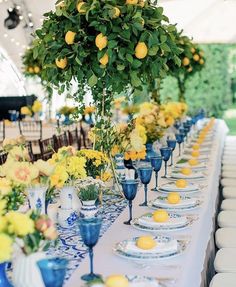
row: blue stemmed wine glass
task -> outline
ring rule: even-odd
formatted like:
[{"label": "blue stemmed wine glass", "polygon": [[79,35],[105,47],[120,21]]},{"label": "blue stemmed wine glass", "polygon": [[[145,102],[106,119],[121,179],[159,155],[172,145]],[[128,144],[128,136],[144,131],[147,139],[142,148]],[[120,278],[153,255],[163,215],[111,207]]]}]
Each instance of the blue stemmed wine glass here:
[{"label": "blue stemmed wine glass", "polygon": [[176,140],[172,139],[168,139],[167,141],[167,145],[170,149],[171,147],[171,162],[170,166],[174,165],[173,164],[173,153],[176,147]]},{"label": "blue stemmed wine glass", "polygon": [[40,270],[45,286],[46,287],[62,287],[63,285],[64,280],[68,263],[68,260],[64,258],[54,257],[56,258],[49,258],[43,259],[38,261],[37,264]]},{"label": "blue stemmed wine glass", "polygon": [[181,156],[181,144],[183,143],[184,139],[184,134],[180,133],[175,135],[176,136],[176,140],[179,146],[179,156]]},{"label": "blue stemmed wine glass", "polygon": [[102,223],[102,219],[99,217],[94,217],[92,218],[79,218],[78,223],[81,236],[84,243],[89,249],[90,267],[90,273],[85,275],[81,276],[81,279],[88,282],[92,280],[101,278],[101,276],[97,274],[94,273],[93,268],[93,247],[97,244],[99,237],[101,227]]},{"label": "blue stemmed wine glass", "polygon": [[152,171],[153,171],[151,166],[143,166],[145,167],[141,167],[137,170],[139,170],[139,176],[142,183],[143,185],[144,183],[145,200],[142,204],[139,205],[142,206],[147,206],[147,198],[148,184],[150,183],[152,175]]},{"label": "blue stemmed wine glass", "polygon": [[135,197],[136,196],[139,182],[140,181],[136,180],[130,179],[132,180],[122,180],[121,183],[123,191],[125,197],[129,202],[129,220],[124,222],[124,224],[129,225],[132,220],[132,202]]},{"label": "blue stemmed wine glass", "polygon": [[171,148],[167,147],[164,147],[160,149],[161,155],[163,159],[165,162],[165,172],[164,176],[161,177],[163,178],[167,178],[167,163],[170,158],[171,154]]},{"label": "blue stemmed wine glass", "polygon": [[156,181],[155,188],[152,189],[152,191],[158,191],[158,172],[160,171],[162,164],[162,157],[160,155],[156,155],[158,156],[151,157],[151,164],[155,173],[155,179]]}]

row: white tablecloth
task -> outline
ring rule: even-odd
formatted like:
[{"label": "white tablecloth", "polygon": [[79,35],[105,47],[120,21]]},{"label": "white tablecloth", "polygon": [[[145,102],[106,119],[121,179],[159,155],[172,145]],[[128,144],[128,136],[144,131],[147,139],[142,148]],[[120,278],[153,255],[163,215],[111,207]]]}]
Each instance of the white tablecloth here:
[{"label": "white tablecloth", "polygon": [[[195,222],[193,226],[185,230],[178,232],[164,233],[168,235],[181,239],[190,239],[189,245],[186,251],[181,255],[177,257],[160,261],[151,266],[143,266],[123,259],[113,254],[112,249],[115,244],[122,240],[145,234],[144,232],[137,230],[130,226],[122,224],[128,217],[128,209],[126,208],[99,241],[97,245],[94,249],[94,262],[95,272],[105,276],[115,274],[142,275],[156,277],[175,277],[177,280],[174,286],[181,287],[193,287],[208,286],[204,283],[206,278],[207,260],[206,255],[210,256],[212,245],[212,234],[214,230],[214,221],[216,210],[216,204],[218,196],[218,189],[221,166],[221,159],[225,137],[228,130],[224,121],[218,119],[216,129],[216,135],[213,143],[209,162],[207,162],[207,171],[208,175],[207,179],[203,184],[206,188],[202,188],[202,192],[195,195],[200,197],[204,202],[200,208],[188,213],[197,215],[200,218]],[[89,261],[88,255],[64,286],[69,287],[75,287],[82,286],[81,275],[89,272]],[[133,216],[137,217],[149,211],[150,213],[150,208],[139,207],[139,203],[143,202],[144,196],[144,190],[140,189],[134,202]],[[154,199],[158,194],[149,190],[149,199]],[[151,185],[150,183],[150,189],[154,184],[154,177]],[[164,173],[163,168],[160,175]],[[166,182],[161,179],[161,183]]]}]

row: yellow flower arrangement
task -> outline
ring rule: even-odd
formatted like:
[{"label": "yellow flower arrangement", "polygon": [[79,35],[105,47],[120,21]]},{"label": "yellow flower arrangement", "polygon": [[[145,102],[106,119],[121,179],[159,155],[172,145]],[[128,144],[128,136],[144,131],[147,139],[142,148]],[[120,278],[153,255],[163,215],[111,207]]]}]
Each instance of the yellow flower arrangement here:
[{"label": "yellow flower arrangement", "polygon": [[95,106],[86,106],[84,110],[84,115],[86,115],[94,113],[96,110]]},{"label": "yellow flower arrangement", "polygon": [[22,107],[21,108],[20,112],[22,115],[31,116],[32,116],[32,112],[29,107],[25,106],[24,106]]},{"label": "yellow flower arrangement", "polygon": [[35,100],[32,106],[32,109],[33,113],[37,113],[42,111],[42,103],[40,101],[36,100]]},{"label": "yellow flower arrangement", "polygon": [[85,167],[86,163],[86,159],[83,157],[73,156],[68,158],[67,167],[67,171],[69,174],[71,176],[77,179],[78,178],[85,178],[87,174],[86,173]]},{"label": "yellow flower arrangement", "polygon": [[0,248],[0,263],[10,261],[12,254],[13,250],[12,245],[13,245],[13,241],[11,237],[6,234],[2,233],[0,233],[0,243],[1,241]]},{"label": "yellow flower arrangement", "polygon": [[16,161],[29,161],[30,159],[30,158],[29,154],[28,149],[23,146],[14,146],[9,152],[8,157],[11,158]]},{"label": "yellow flower arrangement", "polygon": [[100,177],[98,175],[97,179],[101,179],[103,182],[107,182],[108,181],[112,178],[112,174],[109,172],[103,172]]},{"label": "yellow flower arrangement", "polygon": [[166,117],[171,117],[173,118],[172,122],[174,120],[181,119],[185,114],[188,108],[187,104],[183,102],[169,102],[167,103],[162,105],[161,108],[163,110]]},{"label": "yellow flower arrangement", "polygon": [[32,233],[35,231],[34,222],[29,216],[29,215],[18,212],[12,211],[11,211],[6,214],[6,218],[8,223],[8,232],[17,236],[22,237]]},{"label": "yellow flower arrangement", "polygon": [[4,178],[0,178],[0,196],[4,196],[10,193],[12,189],[11,183],[8,179]]},{"label": "yellow flower arrangement", "polygon": [[0,233],[4,232],[6,230],[7,226],[7,221],[4,215],[3,217],[1,214],[0,219]]},{"label": "yellow flower arrangement", "polygon": [[51,176],[51,175],[53,172],[55,168],[55,166],[49,162],[41,160],[36,160],[38,161],[34,162],[34,166],[38,169],[40,174],[47,177]]},{"label": "yellow flower arrangement", "polygon": [[59,188],[63,187],[66,181],[68,180],[69,176],[66,170],[66,167],[62,165],[57,165],[53,173],[50,178],[51,186],[58,188]]}]

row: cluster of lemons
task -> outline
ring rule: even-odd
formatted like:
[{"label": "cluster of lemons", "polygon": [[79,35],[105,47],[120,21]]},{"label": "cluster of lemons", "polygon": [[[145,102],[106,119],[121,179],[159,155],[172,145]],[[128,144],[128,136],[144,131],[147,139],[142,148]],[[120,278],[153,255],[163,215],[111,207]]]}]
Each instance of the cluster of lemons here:
[{"label": "cluster of lemons", "polygon": [[27,72],[31,74],[39,74],[41,70],[41,68],[40,67],[36,65],[37,66],[30,66],[27,68]]},{"label": "cluster of lemons", "polygon": [[[148,48],[145,42],[138,42],[135,48],[135,49],[134,53],[136,58],[141,59],[145,58],[147,56],[148,52]],[[108,43],[108,37],[102,34],[104,33],[100,33],[96,36],[95,40],[95,44],[96,46],[99,50],[100,51],[107,47]],[[76,34],[77,33],[72,31],[68,31],[65,35],[65,42],[69,45],[73,45],[75,41]],[[61,69],[65,69],[68,65],[68,61],[66,57],[59,59],[57,58],[55,61],[57,67]],[[87,3],[82,1],[77,4],[77,9],[78,13],[83,14],[85,14],[87,10]],[[126,0],[126,5],[138,5],[143,8],[145,3],[144,0]],[[99,61],[102,66],[106,66],[107,65],[109,61],[109,57],[107,53],[105,53],[99,60]],[[121,14],[121,10],[117,7],[113,7],[114,11],[113,16],[114,19],[119,17]],[[64,5],[63,1],[61,5]],[[142,24],[144,25],[144,19]]]},{"label": "cluster of lemons", "polygon": [[[192,58],[195,62],[201,64],[199,65],[203,65],[205,62],[203,58],[204,54],[203,51],[200,51],[198,54],[195,48],[193,46],[191,49],[192,56],[193,54]],[[191,61],[188,57],[184,57],[182,61],[182,65],[185,67],[188,67],[188,72],[192,72],[193,69],[191,65]]]}]

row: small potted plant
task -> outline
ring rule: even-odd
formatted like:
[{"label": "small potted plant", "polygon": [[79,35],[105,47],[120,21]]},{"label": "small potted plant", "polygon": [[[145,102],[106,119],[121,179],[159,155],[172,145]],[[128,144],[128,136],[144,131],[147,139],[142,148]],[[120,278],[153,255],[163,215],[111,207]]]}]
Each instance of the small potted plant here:
[{"label": "small potted plant", "polygon": [[99,195],[99,191],[97,186],[93,184],[89,185],[86,185],[88,186],[81,188],[78,194],[79,197],[82,203],[82,206],[80,211],[80,215],[83,217],[94,217],[98,211],[98,209],[96,205],[96,200],[97,200]]}]

